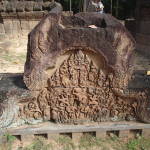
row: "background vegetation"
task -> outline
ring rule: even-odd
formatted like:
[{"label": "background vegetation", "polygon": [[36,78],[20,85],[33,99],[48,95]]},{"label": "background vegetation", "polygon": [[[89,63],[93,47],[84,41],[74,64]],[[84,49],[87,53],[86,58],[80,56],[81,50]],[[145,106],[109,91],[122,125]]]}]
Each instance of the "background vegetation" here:
[{"label": "background vegetation", "polygon": [[[136,0],[103,0],[102,1],[105,6],[105,12],[107,13],[111,13],[111,4],[112,6],[112,12],[113,16],[117,17],[119,19],[133,18],[135,15]],[[83,6],[83,2],[84,0],[55,0],[61,3],[64,9],[64,10],[69,11],[70,9],[70,1],[72,2],[72,11],[75,13],[82,11]],[[112,3],[110,2],[112,1]]]}]

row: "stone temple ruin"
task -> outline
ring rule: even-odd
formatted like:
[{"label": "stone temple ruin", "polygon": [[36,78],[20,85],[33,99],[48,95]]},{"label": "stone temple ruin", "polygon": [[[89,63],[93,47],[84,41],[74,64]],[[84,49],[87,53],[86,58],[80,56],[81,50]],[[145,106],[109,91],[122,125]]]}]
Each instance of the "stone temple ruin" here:
[{"label": "stone temple ruin", "polygon": [[[139,78],[136,75],[133,65],[133,54],[135,50],[135,42],[132,36],[122,24],[110,15],[106,14],[88,13],[79,13],[75,15],[66,16],[61,13],[51,13],[44,17],[40,22],[30,33],[28,37],[28,44],[27,57],[25,65],[24,75],[16,75],[12,76],[6,75],[0,76],[1,80],[0,81],[0,128],[19,126],[28,123],[32,124],[45,121],[52,121],[57,123],[74,124],[80,124],[88,122],[104,122],[108,121],[112,122],[123,121],[139,121],[147,123],[150,123],[150,113],[149,88],[142,87],[138,89]],[[90,28],[89,25],[94,25],[98,28]]]},{"label": "stone temple ruin", "polygon": [[[82,122],[88,122],[92,121],[99,122],[109,121],[138,120],[146,122],[149,122],[149,108],[148,92],[146,89],[138,92],[129,90],[130,83],[134,80],[132,65],[132,56],[135,46],[135,41],[123,25],[110,15],[93,13],[80,13],[73,16],[66,16],[59,14],[51,13],[42,19],[40,23],[35,27],[29,35],[28,44],[27,60],[26,60],[24,76],[24,82],[27,88],[23,87],[23,83],[19,83],[19,76],[10,80],[9,77],[2,77],[1,82],[1,92],[3,91],[1,106],[1,127],[7,126],[14,123],[21,124],[26,122],[47,121],[54,121],[60,123],[74,123],[79,124]],[[89,28],[91,24],[97,25],[97,29]],[[9,80],[7,86],[5,80]]]},{"label": "stone temple ruin", "polygon": [[[136,99],[130,104],[115,94],[115,92],[119,93],[121,88],[127,86],[130,75],[125,73],[130,71],[129,64],[130,56],[134,47],[134,41],[128,32],[113,18],[107,15],[87,14],[82,13],[72,17],[67,17],[60,15],[50,15],[44,19],[39,26],[32,31],[29,36],[27,60],[25,67],[24,80],[27,87],[32,90],[39,91],[36,99],[34,105],[38,106],[43,118],[47,118],[62,122],[66,122],[82,120],[96,120],[94,121],[108,120],[115,117],[126,118],[128,115],[135,116],[135,112],[133,105],[137,105]],[[96,24],[100,29],[89,29],[87,25]],[[122,35],[125,40],[120,40]],[[126,44],[123,45],[123,41],[126,40]],[[116,35],[116,39],[114,39],[114,35]],[[115,104],[117,108],[113,108]],[[112,20],[109,25],[109,21]],[[56,42],[52,42],[56,39]]]},{"label": "stone temple ruin", "polygon": [[41,19],[43,17],[49,13],[50,12],[59,12],[62,10],[62,6],[58,3],[53,0],[29,0],[31,1],[23,0],[24,1],[16,0],[11,0],[9,1],[5,0],[1,0],[0,3],[0,38],[3,39],[10,37],[17,38],[15,37],[27,36],[30,31],[36,26]]}]

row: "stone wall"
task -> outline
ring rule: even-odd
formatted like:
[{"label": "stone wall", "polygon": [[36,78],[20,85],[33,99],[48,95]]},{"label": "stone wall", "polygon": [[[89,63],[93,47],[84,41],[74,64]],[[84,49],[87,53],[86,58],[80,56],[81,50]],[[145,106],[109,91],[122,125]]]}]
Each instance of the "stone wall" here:
[{"label": "stone wall", "polygon": [[[5,70],[10,71],[5,68],[10,68],[5,65],[2,64],[9,64],[9,61],[5,59],[2,54],[5,54],[6,57],[10,57],[8,55],[9,52],[11,54],[11,58],[13,58],[12,53],[17,56],[22,57],[23,57],[23,59],[27,49],[27,43],[28,35],[33,28],[38,24],[41,19],[49,13],[52,12],[57,12],[55,13],[62,11],[62,6],[58,3],[53,0],[0,0],[0,53],[1,57],[0,64],[0,71],[3,72]],[[24,63],[19,61],[21,64]]]},{"label": "stone wall", "polygon": [[11,14],[7,13],[1,13],[0,32],[0,36],[2,39],[8,37],[14,37],[27,36],[28,34],[40,20],[45,14],[45,13],[41,11],[42,12],[31,12],[33,13],[28,12],[12,13]]},{"label": "stone wall", "polygon": [[23,0],[24,1],[14,0],[7,1],[5,0],[1,0],[0,3],[0,39],[13,38],[19,37],[22,36],[27,36],[30,31],[35,27],[41,19],[43,17],[49,13],[51,11],[58,11],[58,12],[62,10],[62,8],[60,4],[55,2],[52,0],[29,0],[31,1]]},{"label": "stone wall", "polygon": [[16,0],[1,0],[0,5],[0,12],[21,12],[28,11],[26,12],[35,11],[40,11],[45,10],[50,11],[54,6],[54,0],[43,0],[45,1],[41,0],[20,0],[22,1]]},{"label": "stone wall", "polygon": [[149,29],[150,25],[150,1],[148,0],[138,0],[137,2],[136,19],[136,37],[137,45],[137,49],[147,54],[150,54],[150,42],[149,44],[150,36],[150,27]]}]

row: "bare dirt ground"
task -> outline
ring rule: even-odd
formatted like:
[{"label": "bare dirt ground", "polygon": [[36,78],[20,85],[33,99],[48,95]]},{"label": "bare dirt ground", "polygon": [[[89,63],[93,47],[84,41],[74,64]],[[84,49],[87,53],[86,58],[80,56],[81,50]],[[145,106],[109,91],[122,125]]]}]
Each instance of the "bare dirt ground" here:
[{"label": "bare dirt ground", "polygon": [[27,44],[27,38],[25,37],[26,38],[14,39],[9,39],[1,41],[0,42],[0,73],[23,73],[25,60],[26,60]]}]

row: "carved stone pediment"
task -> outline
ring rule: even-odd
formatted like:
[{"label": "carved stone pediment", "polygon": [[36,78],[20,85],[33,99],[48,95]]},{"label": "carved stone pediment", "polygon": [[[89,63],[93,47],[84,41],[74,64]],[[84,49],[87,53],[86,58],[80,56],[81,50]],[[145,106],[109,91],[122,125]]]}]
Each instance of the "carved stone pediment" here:
[{"label": "carved stone pediment", "polygon": [[[135,46],[134,40],[130,34],[121,23],[111,16],[106,14],[90,13],[80,13],[73,16],[65,16],[61,14],[56,14],[50,13],[35,27],[29,35],[27,58],[25,66],[25,70],[23,79],[25,84],[28,89],[20,87],[19,78],[11,79],[6,77],[0,81],[1,86],[0,91],[1,95],[3,95],[0,104],[0,127],[5,127],[15,122],[20,124],[27,123],[36,123],[39,121],[53,121],[61,123],[81,123],[89,121],[97,121],[95,122],[105,121],[138,120],[149,123],[150,121],[150,113],[149,88],[146,86],[148,78],[143,78],[144,82],[135,84],[136,80],[141,80],[141,76],[137,78],[140,74],[133,73],[133,65],[132,56]],[[96,26],[96,28],[89,28],[90,24]],[[8,81],[9,85],[8,87],[5,83]],[[144,87],[140,87],[143,83]],[[9,91],[5,89],[9,87]]]},{"label": "carved stone pediment", "polygon": [[[129,101],[124,99],[116,95],[113,90],[113,81],[114,77],[113,73],[106,71],[106,65],[104,68],[104,58],[97,53],[93,51],[87,50],[81,50],[75,49],[67,52],[59,57],[58,58],[55,65],[57,67],[47,69],[46,74],[50,76],[47,81],[47,85],[44,89],[39,92],[37,98],[28,103],[24,105],[22,110],[20,110],[21,116],[25,116],[27,118],[33,118],[37,119],[41,118],[47,120],[53,120],[57,122],[64,123],[78,123],[84,121],[115,121],[128,119],[135,120],[137,104],[137,100]],[[25,106],[28,110],[23,111]]]},{"label": "carved stone pediment", "polygon": [[[35,27],[29,35],[27,58],[25,66],[24,81],[27,87],[31,92],[34,95],[32,99],[20,103],[20,113],[19,117],[27,120],[31,118],[37,119],[52,120],[63,123],[79,123],[85,121],[108,121],[131,120],[139,119],[148,121],[149,116],[143,117],[148,111],[139,114],[139,110],[143,110],[143,105],[146,109],[149,103],[146,91],[136,92],[130,92],[129,85],[133,79],[132,72],[133,70],[132,57],[131,57],[135,47],[135,42],[133,38],[123,25],[110,15],[94,13],[80,13],[73,16],[65,16],[61,14],[56,14],[50,13],[49,15],[42,19],[40,23]],[[97,26],[94,29],[89,27],[91,25]]]}]

